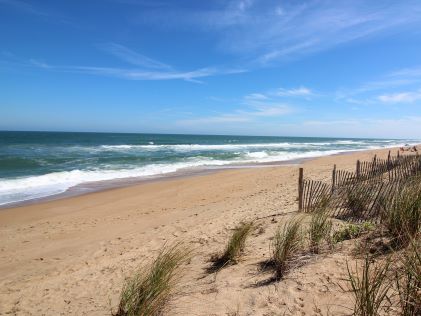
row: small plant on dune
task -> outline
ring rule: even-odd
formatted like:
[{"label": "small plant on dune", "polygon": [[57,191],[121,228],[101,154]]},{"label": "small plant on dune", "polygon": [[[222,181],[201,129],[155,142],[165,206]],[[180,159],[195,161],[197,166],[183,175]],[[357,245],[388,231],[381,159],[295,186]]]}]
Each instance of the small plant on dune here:
[{"label": "small plant on dune", "polygon": [[182,264],[186,262],[189,252],[179,244],[174,244],[176,245],[163,247],[151,265],[144,266],[134,273],[125,283],[122,290],[118,310],[114,315],[117,316],[139,316],[160,315],[167,307],[168,301],[174,293],[180,276],[180,269]]},{"label": "small plant on dune", "polygon": [[211,259],[214,263],[210,270],[210,272],[216,271],[229,264],[235,264],[243,252],[245,247],[245,243],[247,238],[254,228],[254,224],[251,220],[250,222],[243,222],[238,225],[234,230],[232,234],[229,239],[224,251],[222,254]]},{"label": "small plant on dune", "polygon": [[301,249],[302,245],[303,238],[302,227],[302,218],[294,218],[278,228],[274,236],[272,243],[272,263],[275,268],[275,277],[277,280],[281,279],[287,270],[289,265],[294,258]]},{"label": "small plant on dune", "polygon": [[402,268],[396,274],[396,283],[398,294],[398,299],[401,310],[401,315],[406,316],[412,316],[421,315],[421,240],[419,236],[416,240],[412,240],[408,248],[406,249],[405,254],[402,260]]},{"label": "small plant on dune", "polygon": [[331,232],[332,226],[332,222],[324,209],[317,209],[312,215],[308,231],[308,233],[310,244],[310,251],[314,253],[318,253],[320,249],[320,245],[323,240],[329,238]]},{"label": "small plant on dune", "polygon": [[395,247],[406,247],[410,241],[420,232],[421,228],[421,178],[418,177],[408,183],[399,190],[390,202],[383,206],[383,222],[393,240],[394,240]]},{"label": "small plant on dune", "polygon": [[351,239],[357,238],[366,233],[374,229],[374,225],[370,222],[365,222],[361,224],[349,224],[344,226],[340,229],[334,232],[333,237],[333,241],[336,242],[340,242]]},{"label": "small plant on dune", "polygon": [[380,311],[387,311],[390,307],[390,301],[389,294],[391,282],[388,277],[390,263],[388,261],[384,263],[375,263],[367,256],[364,261],[362,271],[359,272],[358,266],[356,264],[356,273],[352,272],[348,264],[347,265],[349,279],[347,280],[350,286],[349,291],[353,294],[355,302],[353,315],[358,316],[374,316],[379,315]]}]

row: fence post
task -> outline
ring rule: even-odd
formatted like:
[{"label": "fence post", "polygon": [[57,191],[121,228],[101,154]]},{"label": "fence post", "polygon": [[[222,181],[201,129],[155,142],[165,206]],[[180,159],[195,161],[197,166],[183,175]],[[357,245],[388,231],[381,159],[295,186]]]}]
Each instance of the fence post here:
[{"label": "fence post", "polygon": [[336,183],[336,165],[335,163],[332,171],[332,179],[331,192],[333,193]]},{"label": "fence post", "polygon": [[390,149],[388,153],[387,164],[388,178],[390,182],[391,175],[390,177],[391,163],[391,153]]},{"label": "fence post", "polygon": [[356,169],[356,173],[357,179],[360,178],[360,160],[357,160]]},{"label": "fence post", "polygon": [[376,174],[376,169],[377,155],[375,154],[373,158],[372,169],[371,171],[373,176],[374,175]]},{"label": "fence post", "polygon": [[298,192],[299,206],[299,211],[301,211],[303,207],[303,168],[299,168],[298,188]]}]

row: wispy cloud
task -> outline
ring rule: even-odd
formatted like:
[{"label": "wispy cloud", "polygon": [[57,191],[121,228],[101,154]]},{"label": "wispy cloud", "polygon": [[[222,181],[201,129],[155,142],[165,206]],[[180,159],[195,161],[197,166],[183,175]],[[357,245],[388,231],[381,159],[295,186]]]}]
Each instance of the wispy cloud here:
[{"label": "wispy cloud", "polygon": [[368,1],[360,0],[350,1],[314,0],[304,2],[290,1],[279,2],[274,0],[264,1],[234,1],[209,4],[199,10],[192,10],[186,7],[179,6],[170,8],[146,9],[136,18],[137,23],[152,23],[156,26],[179,28],[193,28],[209,32],[216,32],[219,36],[219,49],[243,56],[254,62],[254,67],[265,65],[292,58],[297,58],[304,55],[317,52],[365,38],[416,30],[421,24],[421,3],[415,0],[401,1]]},{"label": "wispy cloud", "polygon": [[51,15],[47,12],[27,2],[19,0],[0,0],[0,5],[6,5],[12,8],[26,13],[42,16],[47,16]]},{"label": "wispy cloud", "polygon": [[264,101],[268,102],[270,100],[274,100],[277,102],[284,99],[289,98],[303,98],[307,99],[311,97],[316,95],[312,90],[303,86],[296,88],[288,88],[290,89],[282,88],[274,89],[264,92],[256,93],[252,93],[247,95],[243,97],[245,103],[250,104],[255,104]]},{"label": "wispy cloud", "polygon": [[[294,89],[277,89],[272,91],[261,93],[251,93],[244,96],[240,99],[237,109],[215,115],[197,117],[178,121],[178,125],[189,125],[189,126],[205,124],[214,124],[250,122],[265,118],[278,118],[296,112],[296,108],[287,103],[283,100],[285,96],[306,95],[311,93],[310,89],[302,87]],[[286,94],[284,95],[279,94],[280,90]]]},{"label": "wispy cloud", "polygon": [[50,69],[52,67],[46,63],[45,62],[34,59],[30,59],[29,62],[29,64],[33,65],[33,66],[46,69]]},{"label": "wispy cloud", "polygon": [[313,93],[309,88],[303,87],[298,87],[300,88],[286,89],[281,88],[277,90],[276,94],[279,96],[309,96],[313,95]]},{"label": "wispy cloud", "polygon": [[122,45],[115,43],[106,43],[98,45],[100,48],[113,55],[130,64],[146,68],[155,69],[163,69],[168,70],[173,68],[166,64],[143,55],[136,52]]},{"label": "wispy cloud", "polygon": [[210,116],[187,119],[177,121],[178,125],[186,126],[221,123],[238,123],[249,122],[253,121],[257,118],[262,117],[276,117],[283,116],[294,111],[289,105],[283,104],[274,104],[266,105],[262,104],[257,106],[253,106],[248,110],[237,110],[233,112],[229,113],[223,113],[215,115]]},{"label": "wispy cloud", "polygon": [[388,94],[386,94],[378,96],[378,100],[385,103],[411,103],[421,99],[421,91],[419,90],[417,91],[411,91]]},{"label": "wispy cloud", "polygon": [[223,69],[214,67],[204,68],[184,72],[180,71],[150,71],[131,69],[104,67],[66,66],[68,67],[54,67],[54,69],[70,72],[85,73],[95,75],[101,75],[131,80],[176,80],[178,79],[195,82],[200,82],[198,79],[206,77],[215,76],[225,74],[234,74],[244,72],[240,69]]},{"label": "wispy cloud", "polygon": [[407,68],[391,72],[373,81],[366,82],[355,88],[343,89],[336,92],[336,99],[338,100],[356,104],[375,104],[380,102],[383,103],[410,103],[419,100],[421,97],[421,91],[419,87],[421,84],[421,67]]},{"label": "wispy cloud", "polygon": [[379,118],[355,119],[327,120],[319,120],[305,121],[299,124],[290,126],[291,131],[302,130],[317,129],[317,135],[324,136],[335,135],[345,137],[382,137],[380,138],[388,137],[414,139],[421,139],[421,130],[413,128],[421,124],[421,116],[412,116],[403,116],[399,118],[387,118],[377,117]]},{"label": "wispy cloud", "polygon": [[252,93],[250,94],[245,96],[244,99],[248,101],[258,101],[267,100],[269,97],[266,95],[262,93]]},{"label": "wispy cloud", "polygon": [[0,60],[0,63],[12,65],[16,67],[31,67],[46,71],[51,71],[69,73],[75,73],[102,76],[112,77],[129,80],[183,80],[198,83],[202,83],[199,79],[213,76],[235,74],[245,72],[246,70],[237,68],[217,67],[207,67],[186,71],[179,71],[170,66],[131,51],[127,50],[133,54],[122,55],[124,59],[129,59],[133,63],[143,64],[143,67],[129,68],[90,66],[66,65],[55,65],[35,59],[24,60],[10,53],[1,53],[7,60]]}]

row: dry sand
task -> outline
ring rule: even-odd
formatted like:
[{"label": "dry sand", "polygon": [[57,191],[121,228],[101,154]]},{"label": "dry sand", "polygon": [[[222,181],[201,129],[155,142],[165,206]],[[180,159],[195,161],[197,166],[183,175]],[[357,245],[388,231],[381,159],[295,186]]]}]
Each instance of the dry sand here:
[{"label": "dry sand", "polygon": [[[116,307],[124,278],[141,264],[152,259],[163,244],[182,240],[194,250],[194,257],[186,267],[179,295],[172,300],[168,315],[327,315],[349,315],[353,300],[337,286],[346,275],[346,260],[351,258],[347,245],[332,252],[314,257],[304,265],[294,270],[278,283],[264,284],[271,272],[259,272],[259,263],[268,258],[270,239],[279,223],[297,212],[297,187],[298,165],[221,171],[211,174],[147,183],[15,208],[0,210],[0,315],[110,315],[112,309]],[[222,250],[232,228],[243,219],[256,219],[260,227],[248,241],[244,258],[239,264],[225,268],[217,274],[206,275],[204,269],[211,254]],[[334,162],[341,169],[353,169],[357,159],[370,160],[375,152],[369,151],[320,158],[302,163],[305,175],[315,179],[328,179]],[[376,151],[378,156],[387,156],[387,150]]]}]

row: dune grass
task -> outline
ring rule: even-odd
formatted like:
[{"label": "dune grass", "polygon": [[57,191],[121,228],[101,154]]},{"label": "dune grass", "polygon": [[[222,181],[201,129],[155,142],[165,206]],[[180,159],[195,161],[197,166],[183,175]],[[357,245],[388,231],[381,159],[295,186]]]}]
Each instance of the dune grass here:
[{"label": "dune grass", "polygon": [[302,248],[303,237],[302,226],[302,218],[294,218],[283,225],[279,227],[275,233],[272,243],[272,263],[275,269],[275,279],[278,280],[282,278],[287,270],[289,265],[294,258]]},{"label": "dune grass", "polygon": [[154,261],[150,264],[142,267],[126,280],[122,290],[118,310],[114,315],[117,316],[139,316],[160,315],[167,307],[167,305],[177,286],[177,282],[179,281],[181,265],[186,261],[189,256],[189,252],[180,244],[176,244],[171,246],[165,246],[160,250],[158,255]]},{"label": "dune grass", "polygon": [[319,253],[320,249],[320,245],[323,240],[329,239],[331,233],[332,227],[332,222],[324,208],[321,208],[312,213],[308,231],[308,235],[310,244],[310,251],[313,253]]},{"label": "dune grass", "polygon": [[421,239],[419,235],[417,238],[411,241],[402,259],[402,269],[396,273],[396,284],[398,295],[398,299],[401,310],[401,315],[406,316],[412,316],[421,315]]},{"label": "dune grass", "polygon": [[353,295],[355,303],[353,316],[374,316],[379,315],[380,311],[387,311],[390,307],[390,288],[392,283],[388,277],[390,263],[387,261],[384,263],[374,263],[369,256],[366,256],[363,264],[362,271],[358,271],[358,266],[356,266],[356,270],[353,274],[348,264],[347,265],[349,279],[348,280],[350,288],[349,289]]},{"label": "dune grass", "polygon": [[360,181],[357,186],[347,188],[346,193],[346,197],[345,204],[346,208],[351,211],[350,217],[358,218],[364,215],[370,208],[370,204],[372,200],[372,191],[368,188],[366,183]]},{"label": "dune grass", "polygon": [[238,261],[245,248],[246,239],[252,231],[254,227],[254,223],[251,221],[245,221],[247,222],[242,222],[234,228],[234,230],[228,241],[224,251],[221,255],[214,256],[211,260],[213,263],[208,272],[214,272],[222,268],[227,265],[232,264],[236,264]]},{"label": "dune grass", "polygon": [[333,234],[333,241],[337,243],[337,242],[341,242],[347,240],[357,238],[366,233],[373,230],[375,227],[373,223],[369,222],[364,222],[360,224],[349,224],[345,225],[338,230],[336,230]]},{"label": "dune grass", "polygon": [[408,183],[399,190],[391,201],[383,206],[383,222],[390,235],[394,240],[396,247],[406,247],[409,243],[421,230],[421,178],[418,177]]}]

